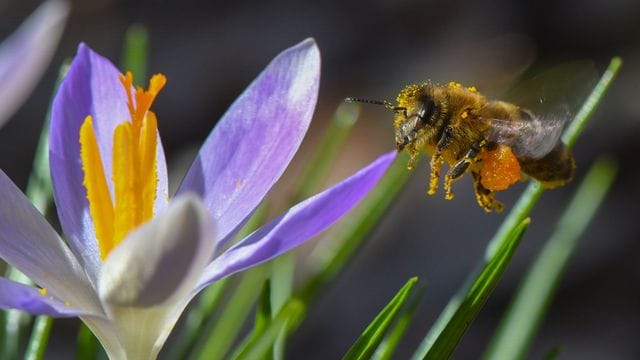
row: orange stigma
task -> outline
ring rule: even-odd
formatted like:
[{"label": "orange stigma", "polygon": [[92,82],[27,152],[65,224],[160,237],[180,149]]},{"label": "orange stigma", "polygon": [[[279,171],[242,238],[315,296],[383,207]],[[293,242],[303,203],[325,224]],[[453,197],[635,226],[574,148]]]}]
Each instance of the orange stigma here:
[{"label": "orange stigma", "polygon": [[153,217],[158,179],[157,168],[157,118],[150,108],[156,96],[166,83],[166,76],[159,74],[154,75],[150,80],[148,91],[138,87],[133,91],[133,75],[129,72],[119,76],[127,97],[127,106],[131,117],[115,127],[113,137],[112,154],[101,154],[105,156],[112,156],[112,170],[111,179],[114,187],[110,193],[95,133],[91,115],[87,116],[80,130],[81,160],[90,211],[102,260],[106,259],[111,250],[121,242],[129,232]]}]

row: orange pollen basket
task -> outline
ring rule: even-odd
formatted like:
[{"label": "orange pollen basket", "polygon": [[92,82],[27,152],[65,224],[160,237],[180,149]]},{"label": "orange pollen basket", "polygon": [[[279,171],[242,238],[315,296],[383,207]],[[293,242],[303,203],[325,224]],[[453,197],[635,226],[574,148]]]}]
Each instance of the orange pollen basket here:
[{"label": "orange pollen basket", "polygon": [[157,170],[157,118],[150,108],[156,96],[166,83],[166,77],[158,73],[150,79],[148,90],[137,87],[133,93],[133,75],[128,71],[125,75],[120,75],[120,79],[127,97],[127,104],[131,118],[116,126],[113,135],[111,180],[113,184],[112,193],[109,188],[95,132],[91,115],[86,117],[80,129],[81,160],[90,211],[102,260],[106,259],[111,250],[117,246],[126,236],[131,231],[153,217],[158,179]]},{"label": "orange pollen basket", "polygon": [[511,185],[520,180],[520,176],[521,168],[519,162],[509,146],[503,145],[499,145],[495,150],[482,152],[480,156],[483,161],[483,166],[481,170],[481,184],[486,188],[493,191],[505,190]]}]

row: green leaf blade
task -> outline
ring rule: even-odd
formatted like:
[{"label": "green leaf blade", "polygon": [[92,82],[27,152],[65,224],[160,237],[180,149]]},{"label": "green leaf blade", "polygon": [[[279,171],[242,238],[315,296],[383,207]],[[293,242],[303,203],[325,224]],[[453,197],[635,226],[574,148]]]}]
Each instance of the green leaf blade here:
[{"label": "green leaf blade", "polygon": [[146,81],[148,76],[147,72],[148,62],[148,53],[149,43],[147,30],[143,25],[137,24],[133,24],[127,30],[124,40],[122,66],[125,71],[131,71],[138,80],[139,81]]},{"label": "green leaf blade", "polygon": [[356,341],[344,356],[342,360],[361,360],[371,358],[374,353],[383,339],[385,334],[399,313],[411,294],[417,281],[416,277],[409,280],[397,293],[387,305],[382,310],[367,327],[362,334]]},{"label": "green leaf blade", "polygon": [[488,359],[519,359],[524,358],[545,315],[566,266],[578,243],[580,237],[584,232],[600,206],[615,177],[616,167],[612,160],[602,159],[595,163],[589,171],[572,200],[557,224],[556,229],[543,248],[527,274],[500,324],[484,357]]},{"label": "green leaf blade", "polygon": [[448,359],[450,357],[467,330],[483,306],[506,269],[516,249],[523,234],[531,221],[527,218],[520,223],[512,232],[507,239],[496,252],[494,256],[489,260],[475,280],[468,291],[460,302],[460,306],[456,310],[440,332],[432,338],[427,350],[421,358],[428,359]]}]

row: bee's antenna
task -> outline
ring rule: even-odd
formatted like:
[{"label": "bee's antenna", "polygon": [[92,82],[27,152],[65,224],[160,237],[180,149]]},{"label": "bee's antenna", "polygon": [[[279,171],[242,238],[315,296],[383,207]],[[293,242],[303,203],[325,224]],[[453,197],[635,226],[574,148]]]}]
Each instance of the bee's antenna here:
[{"label": "bee's antenna", "polygon": [[376,105],[381,105],[394,112],[403,112],[403,113],[406,119],[407,115],[406,108],[404,107],[395,106],[390,102],[386,100],[374,100],[358,98],[350,97],[348,97],[344,100],[347,102],[355,102],[371,104]]}]

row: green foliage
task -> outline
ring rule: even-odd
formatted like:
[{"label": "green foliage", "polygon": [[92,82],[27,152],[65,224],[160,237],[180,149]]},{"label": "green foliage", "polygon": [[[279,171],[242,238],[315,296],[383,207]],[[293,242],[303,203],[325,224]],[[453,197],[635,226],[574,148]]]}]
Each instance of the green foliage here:
[{"label": "green foliage", "polygon": [[376,360],[387,360],[391,359],[399,343],[406,332],[419,303],[423,297],[422,287],[411,299],[406,308],[402,313],[393,328],[378,347],[373,357]]},{"label": "green foliage", "polygon": [[398,292],[394,297],[372,321],[344,356],[342,360],[360,360],[369,359],[374,353],[383,339],[388,329],[397,317],[401,309],[409,298],[412,293],[414,286],[417,281],[416,277],[409,280]]},{"label": "green foliage", "polygon": [[99,345],[97,339],[88,327],[83,323],[81,323],[78,333],[78,339],[77,341],[78,345],[76,353],[76,360],[92,360],[97,358]]},{"label": "green foliage", "polygon": [[501,244],[493,256],[488,260],[464,297],[457,300],[460,304],[442,329],[427,341],[426,352],[421,357],[425,359],[446,359],[450,357],[465,333],[487,300],[509,263],[530,220],[527,218],[522,221]]},{"label": "green foliage", "polygon": [[43,359],[44,354],[48,341],[53,321],[51,317],[41,315],[36,318],[33,328],[30,341],[24,358],[27,360],[39,360]]},{"label": "green foliage", "polygon": [[602,159],[593,165],[580,186],[573,199],[558,222],[555,231],[542,250],[530,269],[500,325],[485,356],[486,359],[519,359],[524,358],[536,332],[537,332],[555,292],[557,286],[571,256],[575,249],[580,238],[595,215],[615,177],[616,167],[610,160]]},{"label": "green foliage", "polygon": [[134,80],[138,78],[138,81],[146,81],[147,77],[149,42],[147,29],[142,25],[136,24],[129,27],[126,32],[122,54],[122,66],[125,71],[131,71],[134,76]]}]

